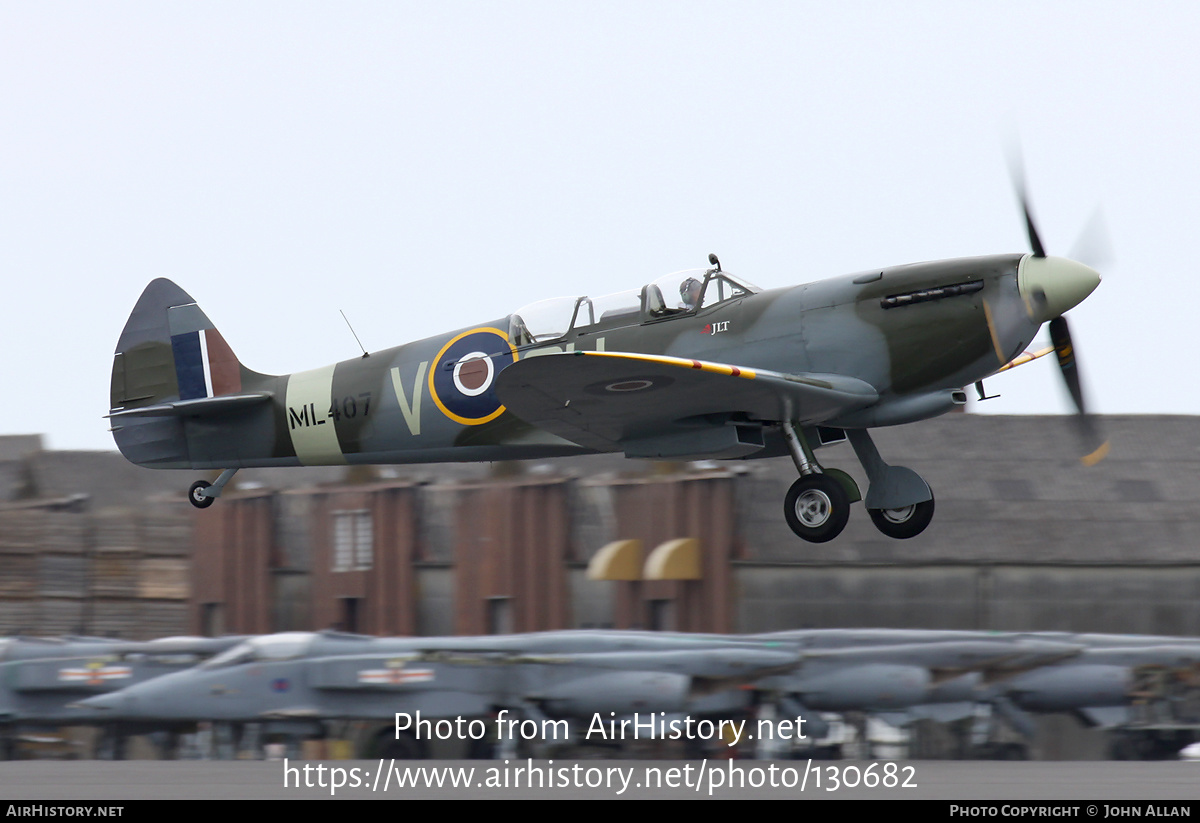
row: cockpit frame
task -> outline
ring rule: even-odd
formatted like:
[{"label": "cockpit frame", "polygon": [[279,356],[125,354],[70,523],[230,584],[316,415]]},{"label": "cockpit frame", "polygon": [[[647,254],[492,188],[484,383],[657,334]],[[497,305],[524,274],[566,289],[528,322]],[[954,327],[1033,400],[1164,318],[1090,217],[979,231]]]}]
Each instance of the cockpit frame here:
[{"label": "cockpit frame", "polygon": [[[703,270],[685,270],[663,276],[640,288],[592,298],[588,296],[554,298],[527,305],[510,315],[509,342],[519,350],[553,344],[565,339],[628,326],[652,324],[704,313],[760,291],[758,287],[736,278],[717,268]],[[681,297],[677,306],[669,306],[663,292],[663,286],[675,286]],[[567,314],[561,309],[571,300],[570,320],[563,331],[561,320]],[[561,311],[556,322],[551,314]]]}]

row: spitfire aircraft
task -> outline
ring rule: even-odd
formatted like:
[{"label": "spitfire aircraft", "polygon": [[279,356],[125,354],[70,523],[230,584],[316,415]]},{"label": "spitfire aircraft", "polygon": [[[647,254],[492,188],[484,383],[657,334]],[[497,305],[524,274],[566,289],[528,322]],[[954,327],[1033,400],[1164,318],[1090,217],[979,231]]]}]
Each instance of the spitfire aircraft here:
[{"label": "spitfire aircraft", "polygon": [[193,298],[172,282],[158,278],[145,289],[119,339],[113,367],[109,416],[117,446],[131,462],[153,468],[223,470],[215,483],[196,481],[188,493],[193,506],[207,508],[241,467],[509,460],[604,452],[673,460],[791,456],[800,476],[785,495],[785,521],[798,536],[813,543],[831,540],[842,531],[861,492],[848,473],[820,465],[813,451],[848,438],[869,480],[864,503],[875,526],[890,538],[910,538],[924,531],[934,513],[934,491],[915,471],[884,462],[868,430],[935,417],[967,402],[964,388],[1002,370],[1050,352],[1023,353],[1046,322],[1093,461],[1106,450],[1087,416],[1065,313],[1088,296],[1101,280],[1096,271],[1070,259],[1047,256],[1026,207],[1031,253],[994,255],[884,268],[786,288],[762,290],[724,270],[714,254],[709,269],[679,272],[621,293],[545,300],[489,322],[305,372],[273,377],[246,369]]}]

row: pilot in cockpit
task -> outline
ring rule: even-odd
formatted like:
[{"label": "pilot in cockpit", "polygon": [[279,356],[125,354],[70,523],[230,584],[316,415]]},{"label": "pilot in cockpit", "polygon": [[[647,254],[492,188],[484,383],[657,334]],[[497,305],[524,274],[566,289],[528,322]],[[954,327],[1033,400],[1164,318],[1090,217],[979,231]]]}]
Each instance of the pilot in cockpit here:
[{"label": "pilot in cockpit", "polygon": [[700,301],[702,285],[698,280],[693,277],[689,277],[680,283],[679,290],[683,309],[689,311],[697,309]]}]

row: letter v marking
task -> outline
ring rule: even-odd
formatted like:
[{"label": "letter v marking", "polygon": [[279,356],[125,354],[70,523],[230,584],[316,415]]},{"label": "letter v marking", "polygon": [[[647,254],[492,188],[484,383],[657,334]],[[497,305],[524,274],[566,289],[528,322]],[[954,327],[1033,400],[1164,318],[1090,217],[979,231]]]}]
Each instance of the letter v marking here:
[{"label": "letter v marking", "polygon": [[415,377],[412,401],[410,405],[401,381],[399,367],[394,367],[390,370],[393,385],[401,411],[411,434],[415,436],[420,434],[420,411],[423,381],[429,362],[424,360],[419,366]]}]

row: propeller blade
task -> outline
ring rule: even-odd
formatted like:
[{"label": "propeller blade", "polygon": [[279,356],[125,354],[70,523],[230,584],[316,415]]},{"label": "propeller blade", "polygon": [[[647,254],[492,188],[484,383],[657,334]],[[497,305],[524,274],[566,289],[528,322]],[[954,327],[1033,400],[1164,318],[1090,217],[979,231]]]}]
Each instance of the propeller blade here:
[{"label": "propeller blade", "polygon": [[1009,164],[1014,186],[1025,220],[1028,237],[1031,249],[1035,257],[1047,257],[1033,218],[1026,186],[1023,162],[1019,150],[1010,150]]},{"label": "propeller blade", "polygon": [[1021,196],[1021,203],[1025,218],[1029,240],[1034,256],[1042,258],[1047,257],[1035,224],[1027,201],[1022,191]]},{"label": "propeller blade", "polygon": [[1049,324],[1050,337],[1058,360],[1059,366],[1075,406],[1079,414],[1086,414],[1086,409],[1071,337],[1068,324],[1064,316],[1060,316],[1051,320]]},{"label": "propeller blade", "polygon": [[[1102,214],[1097,210],[1086,226],[1069,260],[1058,258],[1039,262],[1039,277],[1030,276],[1031,289],[1041,295],[1045,311],[1061,313],[1049,320],[1049,332],[1060,370],[1076,409],[1076,427],[1089,453],[1080,459],[1086,465],[1095,465],[1107,455],[1109,447],[1087,410],[1068,323],[1062,313],[1078,303],[1094,289],[1100,280],[1098,274],[1081,260],[1087,259],[1099,263],[1110,255]],[[1009,153],[1009,165],[1014,185],[1025,220],[1030,247],[1035,258],[1047,257],[1033,217],[1026,185],[1023,160],[1019,149],[1014,146]],[[1058,299],[1052,305],[1045,298],[1056,291]]]},{"label": "propeller blade", "polygon": [[1051,339],[1062,375],[1077,411],[1076,427],[1088,452],[1081,460],[1085,465],[1093,465],[1103,459],[1108,453],[1109,445],[1097,428],[1092,417],[1087,411],[1077,362],[1068,323],[1064,316],[1060,316],[1050,320],[1049,329]]}]

